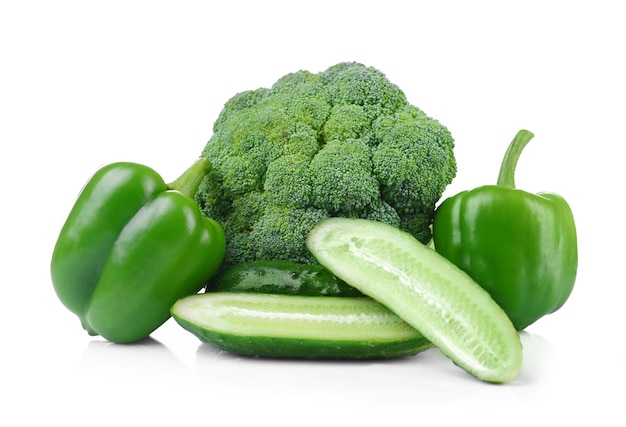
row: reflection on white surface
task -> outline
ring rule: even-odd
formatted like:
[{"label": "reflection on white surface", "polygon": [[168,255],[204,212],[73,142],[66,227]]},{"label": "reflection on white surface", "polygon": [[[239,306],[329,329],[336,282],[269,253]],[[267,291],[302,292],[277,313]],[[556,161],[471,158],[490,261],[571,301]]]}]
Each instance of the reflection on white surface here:
[{"label": "reflection on white surface", "polygon": [[[359,384],[353,379],[364,378],[371,382],[386,382],[395,387],[415,387],[416,381],[427,383],[431,391],[451,383],[467,383],[470,387],[477,383],[483,384],[454,364],[434,347],[414,356],[385,360],[324,360],[278,359],[242,356],[222,351],[208,344],[196,342],[195,360],[186,363],[160,341],[153,338],[149,338],[131,345],[117,344],[98,339],[89,341],[82,357],[82,370],[105,372],[112,370],[136,376],[152,376],[156,370],[162,375],[194,375],[200,380],[206,379],[215,382],[221,381],[235,385],[271,384],[274,388],[303,387],[323,387],[332,382],[334,387],[351,387]],[[554,349],[548,341],[536,334],[522,332],[520,335],[524,350],[524,362],[519,376],[507,385],[512,387],[528,385],[543,381],[553,361]]]},{"label": "reflection on white surface", "polygon": [[88,370],[106,372],[110,370],[126,372],[135,375],[154,376],[155,368],[160,372],[172,375],[190,373],[189,368],[183,364],[169,348],[153,338],[150,337],[132,345],[117,344],[102,340],[95,340],[89,341],[82,357],[82,368]]},{"label": "reflection on white surface", "polygon": [[[487,384],[472,377],[434,348],[414,356],[388,360],[338,361],[257,358],[240,356],[222,351],[210,345],[190,340],[185,348],[194,355],[186,362],[162,343],[151,338],[133,345],[119,345],[97,340],[90,341],[84,351],[80,370],[82,379],[95,382],[111,404],[136,410],[136,405],[150,405],[154,402],[167,402],[171,405],[197,405],[222,411],[235,411],[241,419],[254,416],[253,411],[264,413],[285,410],[310,410],[312,406],[320,411],[306,416],[311,420],[328,418],[328,409],[335,409],[333,419],[354,422],[355,413],[368,414],[366,420],[386,422],[414,411],[428,411],[420,418],[424,420],[438,420],[442,411],[449,420],[461,419],[468,414],[486,412],[487,419],[496,420],[500,412],[512,407],[541,407],[550,401],[554,403],[545,385],[551,384],[549,373],[554,364],[554,347],[541,336],[523,332],[521,336],[525,359],[521,373],[516,379],[505,385]],[[467,414],[449,412],[453,406]],[[107,388],[114,389],[114,393],[106,393]]]},{"label": "reflection on white surface", "polygon": [[376,391],[398,400],[404,392],[421,396],[432,402],[445,395],[445,400],[461,398],[471,389],[519,389],[545,381],[553,356],[553,349],[549,342],[537,335],[523,332],[521,337],[524,348],[524,364],[519,376],[508,384],[501,386],[483,383],[456,366],[434,347],[415,356],[386,360],[367,360],[355,361],[280,359],[241,356],[223,351],[200,341],[196,343],[195,360],[185,363],[165,345],[153,338],[131,345],[121,345],[99,340],[90,341],[83,355],[81,368],[87,372],[107,376],[122,376],[126,378],[152,378],[157,372],[160,377],[174,380],[189,379],[198,384],[212,384],[214,389],[224,390],[245,389],[247,393],[264,394],[269,392],[288,395],[295,390],[317,391],[329,395],[347,394],[356,395],[373,393],[367,385],[375,385]]},{"label": "reflection on white surface", "polygon": [[573,397],[579,400],[576,381],[563,383],[571,374],[571,369],[551,343],[538,334],[521,333],[524,350],[524,364],[519,377],[506,385],[493,385],[479,381],[455,365],[436,349],[430,349],[415,356],[389,360],[351,361],[290,360],[244,357],[224,352],[184,334],[171,322],[159,334],[159,339],[150,338],[132,345],[113,344],[97,338],[88,338],[82,350],[77,351],[78,364],[71,360],[66,363],[52,357],[57,353],[66,358],[69,348],[51,349],[49,358],[42,358],[41,364],[32,364],[31,370],[12,395],[21,404],[12,408],[26,423],[43,414],[53,419],[64,420],[65,425],[123,425],[157,423],[181,425],[188,422],[210,425],[224,414],[238,421],[237,425],[268,420],[285,425],[336,425],[367,421],[373,423],[405,422],[411,418],[419,418],[420,422],[462,423],[470,419],[480,420],[484,425],[497,425],[506,419],[508,426],[526,424],[541,412],[544,422],[561,420]]}]

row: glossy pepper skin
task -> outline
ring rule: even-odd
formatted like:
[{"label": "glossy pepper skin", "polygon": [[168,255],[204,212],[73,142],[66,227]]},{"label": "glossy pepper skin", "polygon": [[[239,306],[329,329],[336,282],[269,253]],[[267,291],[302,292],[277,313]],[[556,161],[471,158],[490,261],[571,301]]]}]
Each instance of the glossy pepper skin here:
[{"label": "glossy pepper skin", "polygon": [[84,187],[61,230],[52,254],[51,267],[52,282],[57,295],[63,304],[80,318],[83,328],[91,335],[99,335],[112,342],[129,343],[138,341],[148,336],[170,317],[170,308],[179,299],[199,291],[210,277],[218,270],[225,252],[225,239],[223,230],[217,222],[202,215],[192,197],[209,167],[209,162],[200,158],[179,179],[168,185],[156,171],[141,164],[122,162],[107,165],[97,171]]},{"label": "glossy pepper skin", "polygon": [[467,273],[491,294],[492,298],[504,309],[518,330],[522,330],[542,317],[559,309],[565,302],[573,290],[578,266],[577,235],[573,213],[565,199],[554,193],[544,193],[532,194],[515,188],[514,173],[521,152],[534,135],[529,131],[521,130],[510,144],[502,163],[497,185],[488,185],[460,193],[445,200],[436,211],[433,223],[433,238],[436,251],[443,255]]}]

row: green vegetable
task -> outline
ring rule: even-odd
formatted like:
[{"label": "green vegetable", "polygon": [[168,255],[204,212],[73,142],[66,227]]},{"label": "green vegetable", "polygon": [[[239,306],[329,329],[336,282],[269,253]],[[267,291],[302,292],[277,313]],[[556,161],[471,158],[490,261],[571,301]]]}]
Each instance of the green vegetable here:
[{"label": "green vegetable", "polygon": [[466,272],[485,288],[507,313],[518,330],[522,330],[542,317],[559,309],[568,298],[574,286],[578,264],[576,227],[571,209],[566,201],[559,195],[552,193],[531,194],[515,188],[514,174],[518,159],[523,149],[533,136],[531,132],[523,130],[518,133],[509,146],[502,163],[497,185],[488,185],[460,193],[444,201],[437,211],[433,225],[435,249]]},{"label": "green vegetable", "polygon": [[224,269],[211,278],[206,287],[206,291],[217,292],[254,292],[280,294],[316,296],[363,296],[359,291],[345,283],[319,264],[306,265],[290,261],[276,260],[265,260],[263,261],[250,261],[245,263],[234,265]]},{"label": "green vegetable", "polygon": [[128,343],[144,339],[170,317],[170,308],[178,299],[198,291],[218,268],[225,252],[224,232],[217,222],[202,215],[191,196],[210,165],[206,159],[200,159],[177,180],[168,186],[155,171],[144,165],[123,162],[110,164],[97,171],[82,190],[61,231],[52,254],[51,273],[54,288],[61,302],[81,319],[83,327],[92,335],[100,335],[113,342]]},{"label": "green vegetable", "polygon": [[452,263],[404,231],[386,224],[364,219],[332,218],[317,225],[312,231],[307,241],[308,247],[322,265],[369,297],[383,304],[420,332],[455,363],[481,380],[498,383],[505,382],[516,377],[521,367],[522,351],[519,335],[507,316],[486,291]]},{"label": "green vegetable", "polygon": [[204,213],[221,223],[227,236],[227,249],[224,261],[225,266],[253,260],[280,259],[304,263],[316,263],[306,248],[305,240],[311,229],[320,221],[329,217],[359,217],[377,220],[402,228],[426,244],[431,238],[431,226],[436,203],[456,173],[452,136],[445,127],[408,102],[404,93],[378,70],[356,63],[339,63],[317,74],[301,70],[284,76],[271,87],[242,92],[229,99],[214,124],[213,134],[201,154],[212,162],[213,168],[200,186],[196,198]]},{"label": "green vegetable", "polygon": [[209,292],[186,297],[177,302],[172,308],[172,316],[180,325],[203,341],[223,350],[243,355],[254,356],[296,358],[351,359],[388,358],[412,355],[431,347],[430,343],[418,332],[380,304],[366,297],[346,297],[286,295],[254,293]]}]

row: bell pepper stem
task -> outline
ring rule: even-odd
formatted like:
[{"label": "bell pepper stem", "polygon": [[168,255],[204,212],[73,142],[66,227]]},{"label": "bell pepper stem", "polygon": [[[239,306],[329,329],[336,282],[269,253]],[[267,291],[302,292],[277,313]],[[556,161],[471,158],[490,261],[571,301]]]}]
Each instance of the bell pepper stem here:
[{"label": "bell pepper stem", "polygon": [[193,198],[201,182],[211,169],[211,165],[209,160],[205,158],[199,158],[182,174],[178,178],[167,185],[168,189],[176,190],[189,197]]},{"label": "bell pepper stem", "polygon": [[534,135],[531,131],[521,129],[516,135],[508,147],[503,159],[498,178],[497,185],[502,187],[514,189],[515,187],[515,181],[514,177],[517,164],[520,156],[524,148],[527,144],[534,136]]}]

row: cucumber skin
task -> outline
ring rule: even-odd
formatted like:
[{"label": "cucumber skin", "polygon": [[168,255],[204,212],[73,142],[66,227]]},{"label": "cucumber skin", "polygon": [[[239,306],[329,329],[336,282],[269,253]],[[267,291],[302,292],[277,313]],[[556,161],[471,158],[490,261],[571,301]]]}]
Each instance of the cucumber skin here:
[{"label": "cucumber skin", "polygon": [[433,346],[424,338],[394,342],[378,343],[367,341],[360,342],[340,341],[330,341],[268,337],[249,337],[238,335],[222,333],[198,328],[192,323],[173,316],[182,327],[196,336],[202,341],[224,351],[244,356],[271,358],[302,359],[360,360],[371,359],[389,359],[416,355],[420,352],[428,349]]},{"label": "cucumber skin", "polygon": [[347,296],[351,297],[364,296],[361,292],[346,283],[333,274],[320,264],[302,264],[289,261],[277,260],[264,260],[260,261],[252,261],[231,266],[212,277],[206,287],[207,292],[251,292],[290,295],[321,296]]},{"label": "cucumber skin", "polygon": [[[493,383],[505,383],[516,377],[521,369],[522,357],[522,348],[519,334],[506,314],[485,291],[467,275],[433,249],[422,244],[409,234],[389,225],[365,219],[331,218],[321,222],[312,230],[307,240],[307,246],[317,260],[335,274],[368,296],[386,306],[418,330],[458,366],[482,381]],[[483,363],[470,347],[472,342],[484,347],[486,341],[494,345],[486,351],[498,353],[497,360]],[[413,268],[421,278],[408,278],[403,270],[397,268],[398,262],[395,256],[388,254],[399,248],[403,250],[402,257],[411,259],[407,268]],[[449,306],[448,293],[456,291],[461,294],[456,300],[473,307],[463,313],[459,307]],[[379,240],[387,249],[372,254],[364,240]],[[384,286],[364,270],[384,270],[388,280]],[[424,313],[438,306],[450,311],[447,317]],[[434,281],[447,281],[451,288],[436,284],[432,287]],[[357,257],[363,262],[355,267],[353,262]],[[459,309],[464,318],[459,319],[455,309]],[[446,322],[453,320],[455,327],[451,328]],[[371,256],[378,259],[374,262],[366,259]],[[406,280],[413,282],[407,286]],[[385,272],[389,268],[393,273]]]},{"label": "cucumber skin", "polygon": [[[175,304],[172,308],[172,318],[184,329],[196,336],[201,342],[209,344],[219,349],[227,352],[245,356],[284,359],[317,359],[340,360],[358,360],[387,359],[411,356],[415,355],[432,347],[430,342],[417,332],[413,337],[401,339],[385,340],[342,340],[332,339],[326,340],[306,338],[296,338],[264,336],[228,333],[209,329],[190,321],[177,313]],[[191,296],[183,299],[192,298],[201,298],[212,293],[204,293]],[[367,297],[342,297],[348,300],[354,298],[361,299]],[[287,297],[298,298],[298,296],[288,296]]]}]

